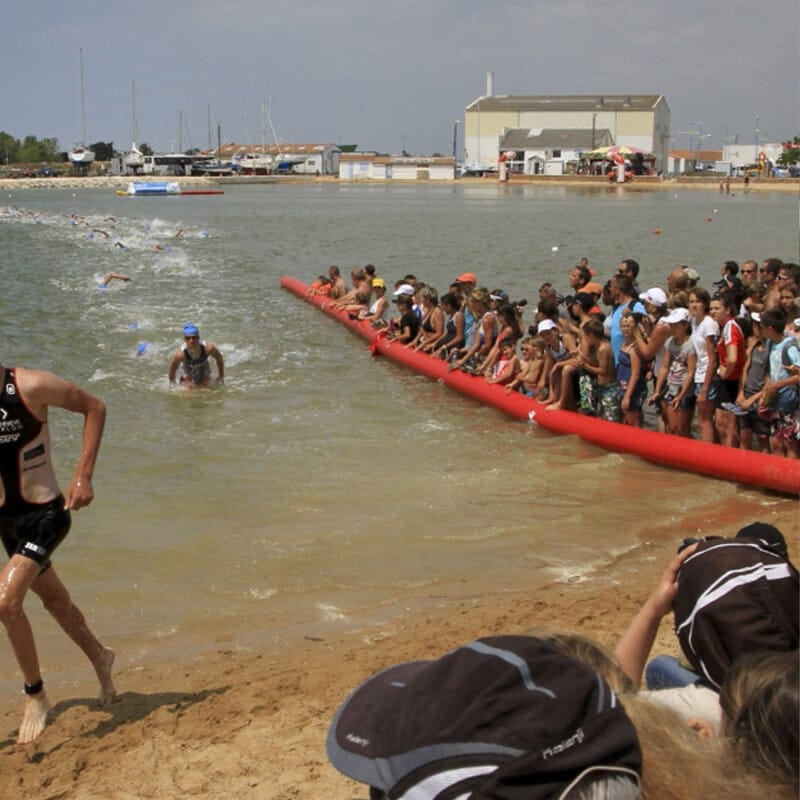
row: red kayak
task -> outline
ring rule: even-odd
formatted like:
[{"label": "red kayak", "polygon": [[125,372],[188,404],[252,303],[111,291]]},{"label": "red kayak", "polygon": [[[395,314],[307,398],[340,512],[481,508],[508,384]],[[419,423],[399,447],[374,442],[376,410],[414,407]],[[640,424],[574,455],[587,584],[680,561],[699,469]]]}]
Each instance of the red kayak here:
[{"label": "red kayak", "polygon": [[329,297],[307,295],[309,287],[298,280],[287,276],[280,279],[282,287],[317,307],[370,342],[373,354],[385,356],[484,404],[495,408],[516,419],[533,422],[553,433],[576,435],[588,442],[609,451],[632,454],[657,464],[792,495],[800,495],[800,461],[671,435],[611,422],[569,411],[548,411],[543,404],[516,392],[506,393],[502,386],[487,383],[483,377],[471,375],[460,370],[449,371],[444,361],[387,340],[384,334],[366,323],[350,319],[347,313],[331,309]]}]

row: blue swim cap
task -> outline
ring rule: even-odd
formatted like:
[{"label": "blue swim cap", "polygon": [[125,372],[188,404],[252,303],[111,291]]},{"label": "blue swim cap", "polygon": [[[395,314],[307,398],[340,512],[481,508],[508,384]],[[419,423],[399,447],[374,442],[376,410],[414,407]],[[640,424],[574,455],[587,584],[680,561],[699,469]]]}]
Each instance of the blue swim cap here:
[{"label": "blue swim cap", "polygon": [[186,323],[183,328],[183,336],[195,335],[199,335],[199,331],[196,325],[190,323]]}]

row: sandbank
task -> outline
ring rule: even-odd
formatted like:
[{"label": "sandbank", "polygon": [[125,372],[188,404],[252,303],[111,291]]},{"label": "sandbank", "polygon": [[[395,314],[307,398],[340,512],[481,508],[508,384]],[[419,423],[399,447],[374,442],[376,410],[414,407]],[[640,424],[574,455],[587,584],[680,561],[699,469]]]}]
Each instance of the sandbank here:
[{"label": "sandbank", "polygon": [[[402,616],[391,623],[328,637],[305,637],[290,648],[245,649],[228,630],[206,630],[214,651],[126,667],[125,653],[119,653],[118,700],[106,709],[97,708],[90,667],[76,682],[50,681],[51,716],[49,725],[37,742],[20,748],[13,742],[22,706],[22,694],[0,698],[0,797],[73,800],[91,798],[182,800],[189,797],[253,800],[364,800],[367,789],[343,777],[328,764],[325,753],[326,731],[334,711],[353,687],[374,672],[396,662],[435,656],[482,635],[522,632],[544,624],[589,635],[612,647],[647,595],[683,537],[710,534],[733,535],[742,525],[760,519],[778,526],[788,538],[792,559],[798,558],[798,512],[780,512],[762,507],[755,518],[715,524],[713,520],[688,517],[684,523],[658,522],[631,535],[638,546],[579,582],[554,582],[541,589],[471,595],[467,586],[462,597],[431,599],[432,609]],[[654,651],[677,654],[669,617],[662,624]],[[260,625],[256,615],[246,623]]]},{"label": "sandbank", "polygon": [[[334,176],[283,175],[279,176],[241,176],[219,177],[196,176],[178,177],[150,176],[129,177],[117,176],[37,178],[0,178],[0,192],[35,189],[59,189],[63,190],[96,189],[125,190],[130,182],[163,181],[177,181],[184,187],[213,185],[218,188],[238,185],[332,183],[372,185],[402,185],[413,184],[482,186],[495,185],[499,187],[528,185],[537,186],[593,188],[597,190],[654,191],[670,191],[697,190],[719,193],[719,177],[676,177],[672,178],[642,177],[625,184],[610,183],[602,176],[514,176],[507,182],[500,184],[495,176],[460,178],[454,181],[406,180],[383,181],[366,179],[341,179]],[[778,192],[800,194],[800,179],[779,179],[775,178],[752,180],[746,190],[743,178],[731,180],[731,194]]]}]

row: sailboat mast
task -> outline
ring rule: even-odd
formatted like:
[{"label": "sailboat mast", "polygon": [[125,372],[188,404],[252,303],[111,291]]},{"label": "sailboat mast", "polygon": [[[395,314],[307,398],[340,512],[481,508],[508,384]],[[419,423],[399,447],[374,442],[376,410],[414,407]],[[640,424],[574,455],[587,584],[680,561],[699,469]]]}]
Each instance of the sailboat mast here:
[{"label": "sailboat mast", "polygon": [[136,106],[135,79],[132,78],[131,82],[132,100],[132,139],[133,149],[136,149],[136,144],[138,137],[137,125]]},{"label": "sailboat mast", "polygon": [[81,115],[81,138],[80,142],[81,146],[85,146],[86,142],[85,104],[84,70],[83,65],[83,51],[81,46],[79,52],[80,80],[80,93]]}]

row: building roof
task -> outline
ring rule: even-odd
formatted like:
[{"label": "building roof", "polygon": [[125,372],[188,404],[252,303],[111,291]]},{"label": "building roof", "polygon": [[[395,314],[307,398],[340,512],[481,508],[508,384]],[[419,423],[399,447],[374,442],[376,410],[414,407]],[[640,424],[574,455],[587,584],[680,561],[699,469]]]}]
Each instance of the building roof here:
[{"label": "building roof", "polygon": [[558,112],[575,111],[651,111],[663,99],[663,95],[655,94],[646,95],[497,95],[480,97],[467,106],[466,111],[479,111],[483,112],[498,111]]},{"label": "building roof", "polygon": [[[327,143],[316,144],[316,143],[305,144],[257,145],[252,144],[224,143],[219,149],[218,157],[229,158],[239,152],[250,153],[261,155],[314,155],[330,150],[336,150],[338,145]],[[216,153],[216,149],[212,149],[211,153]]]},{"label": "building roof", "polygon": [[718,161],[722,160],[722,150],[669,150],[668,155],[672,158],[697,161]]},{"label": "building roof", "polygon": [[356,162],[390,163],[396,165],[440,165],[451,166],[455,164],[455,159],[451,156],[413,156],[379,155],[373,152],[356,152],[354,153],[342,153],[339,159],[339,163]]},{"label": "building roof", "polygon": [[559,148],[589,151],[596,147],[608,145],[613,143],[613,139],[608,129],[547,129],[538,130],[526,129],[510,129],[502,139],[499,146],[499,150],[535,150]]}]

